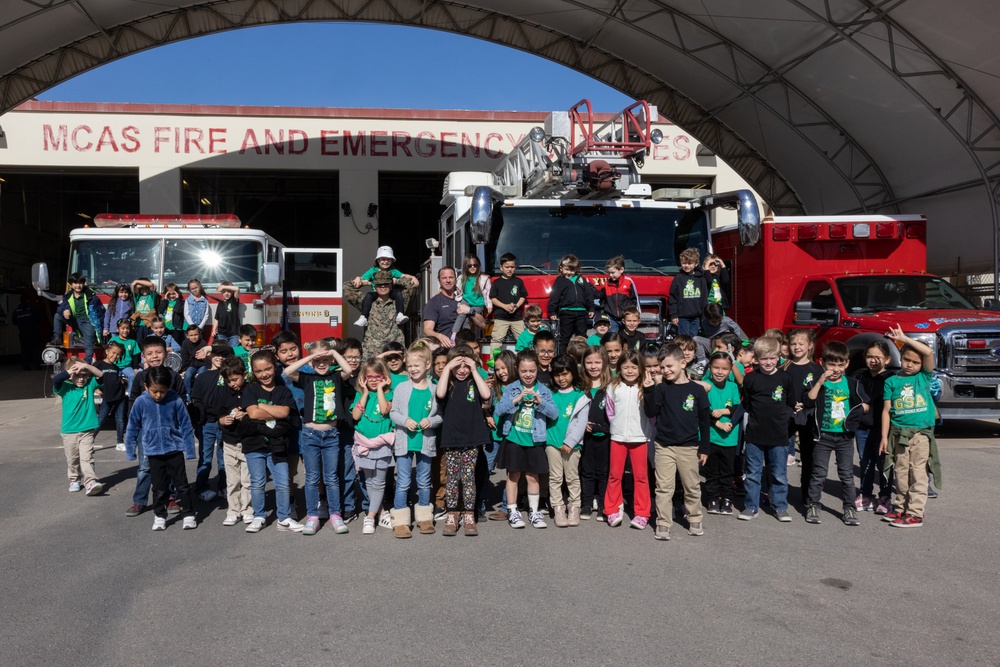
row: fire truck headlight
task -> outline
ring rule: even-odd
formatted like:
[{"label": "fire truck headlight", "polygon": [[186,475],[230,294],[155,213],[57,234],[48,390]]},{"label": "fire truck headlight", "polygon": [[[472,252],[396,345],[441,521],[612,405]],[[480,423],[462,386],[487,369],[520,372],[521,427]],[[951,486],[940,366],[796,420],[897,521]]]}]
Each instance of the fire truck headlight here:
[{"label": "fire truck headlight", "polygon": [[663,134],[661,130],[657,128],[651,131],[650,136],[650,140],[653,144],[657,144],[657,145],[661,143],[663,139]]},{"label": "fire truck headlight", "polygon": [[540,143],[545,139],[545,132],[543,128],[538,126],[536,126],[531,129],[529,133],[529,137],[533,142]]}]

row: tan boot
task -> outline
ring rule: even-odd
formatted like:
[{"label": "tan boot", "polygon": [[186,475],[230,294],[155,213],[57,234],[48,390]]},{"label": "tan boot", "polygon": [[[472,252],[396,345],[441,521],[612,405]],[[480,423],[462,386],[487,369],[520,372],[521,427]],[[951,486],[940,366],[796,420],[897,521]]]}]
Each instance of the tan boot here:
[{"label": "tan boot", "polygon": [[567,520],[568,526],[573,527],[579,526],[581,521],[581,508],[578,506],[570,506],[568,509],[568,516]]},{"label": "tan boot", "polygon": [[392,523],[392,528],[394,537],[402,539],[411,538],[410,522],[411,522],[410,510],[408,507],[401,509],[394,509],[390,512]]},{"label": "tan boot", "polygon": [[469,511],[463,512],[463,522],[464,534],[467,536],[478,536],[478,530],[476,522],[475,512]]},{"label": "tan boot", "polygon": [[458,531],[459,512],[448,512],[445,520],[445,524],[442,533],[445,536],[455,536]]},{"label": "tan boot", "polygon": [[567,527],[568,525],[567,511],[565,505],[557,505],[553,507],[554,515],[554,522],[556,527]]},{"label": "tan boot", "polygon": [[429,505],[424,506],[420,505],[416,505],[414,509],[415,517],[420,534],[435,534],[435,529],[433,515],[433,507]]}]

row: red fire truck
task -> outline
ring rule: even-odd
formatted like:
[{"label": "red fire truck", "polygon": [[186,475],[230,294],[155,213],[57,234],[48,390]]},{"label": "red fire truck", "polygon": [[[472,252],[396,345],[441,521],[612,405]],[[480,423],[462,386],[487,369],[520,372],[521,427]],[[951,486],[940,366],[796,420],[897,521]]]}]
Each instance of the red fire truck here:
[{"label": "red fire truck", "polygon": [[[712,236],[714,250],[730,269],[733,288],[731,315],[750,336],[760,335],[767,327],[815,329],[818,353],[826,341],[843,341],[852,352],[852,368],[863,366],[863,351],[870,341],[881,338],[897,324],[910,336],[929,345],[935,352],[937,373],[944,389],[938,407],[943,418],[987,418],[1000,416],[1000,313],[978,310],[944,280],[926,272],[926,219],[920,215],[874,216],[770,217],[762,220],[759,243],[746,243],[734,226],[715,230]],[[890,345],[894,367],[898,367],[898,350]]]},{"label": "red fire truck", "polygon": [[453,172],[445,180],[442,204],[446,209],[440,220],[439,238],[428,240],[428,247],[441,249],[427,264],[424,285],[436,285],[433,275],[440,266],[460,267],[466,254],[478,254],[485,273],[499,276],[498,257],[509,252],[518,258],[518,273],[526,284],[530,302],[539,304],[546,315],[549,294],[561,257],[570,252],[579,258],[587,280],[603,279],[606,260],[621,253],[626,259],[626,273],[634,280],[639,294],[643,328],[648,338],[663,339],[667,322],[667,298],[672,278],[679,270],[679,252],[691,246],[705,254],[709,246],[710,210],[719,206],[739,209],[741,218],[757,219],[757,202],[749,191],[713,195],[704,190],[652,190],[640,182],[639,169],[652,144],[661,141],[663,132],[650,126],[657,118],[656,108],[640,100],[597,127],[590,102],[584,99],[568,111],[550,113],[542,127],[535,127],[493,172]]},{"label": "red fire truck", "polygon": [[[94,220],[95,225],[70,231],[70,258],[67,275],[79,271],[107,305],[117,284],[148,276],[161,292],[167,283],[176,283],[186,295],[187,282],[194,277],[203,283],[213,310],[220,297],[212,292],[225,279],[240,288],[240,313],[242,322],[258,328],[256,345],[264,345],[280,330],[289,329],[307,341],[342,335],[344,316],[342,300],[342,250],[337,248],[287,248],[265,232],[244,227],[236,215],[120,215],[100,214]],[[48,269],[43,263],[33,266],[33,284],[40,293],[49,289]],[[83,342],[67,333],[64,346],[70,354],[81,354]]]}]

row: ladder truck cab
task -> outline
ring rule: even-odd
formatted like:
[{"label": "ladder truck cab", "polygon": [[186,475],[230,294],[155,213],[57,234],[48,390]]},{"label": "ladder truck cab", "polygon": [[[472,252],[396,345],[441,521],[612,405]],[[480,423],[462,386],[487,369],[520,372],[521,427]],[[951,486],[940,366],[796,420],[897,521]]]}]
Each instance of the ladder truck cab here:
[{"label": "ladder truck cab", "polygon": [[[864,367],[864,351],[871,341],[884,338],[890,327],[899,325],[908,336],[926,343],[934,350],[936,372],[943,386],[938,408],[942,418],[994,418],[1000,416],[1000,313],[976,309],[946,281],[926,272],[926,219],[923,215],[772,217],[763,219],[759,243],[746,243],[735,228],[719,228],[712,233],[715,251],[730,269],[734,294],[730,314],[750,336],[760,335],[766,328],[804,328],[816,331],[818,357],[825,342],[836,340],[846,343],[851,352],[851,370]],[[890,341],[891,367],[899,368],[899,351]]]},{"label": "ladder truck cab", "polygon": [[663,340],[667,332],[667,299],[672,278],[679,270],[679,253],[689,247],[697,248],[703,257],[710,248],[710,211],[717,206],[739,209],[741,226],[757,227],[757,202],[750,191],[714,195],[705,190],[656,190],[640,182],[639,170],[653,143],[662,141],[662,131],[650,127],[657,118],[656,108],[640,100],[597,127],[590,102],[584,99],[568,111],[550,113],[542,127],[535,127],[492,172],[453,172],[445,179],[438,239],[428,239],[428,247],[441,251],[430,259],[427,278],[432,278],[440,266],[461,267],[465,255],[476,254],[485,273],[499,275],[499,258],[507,252],[517,256],[518,272],[528,290],[528,303],[537,303],[547,316],[548,297],[562,257],[570,252],[579,258],[585,278],[599,285],[605,277],[605,261],[621,253],[625,258],[626,274],[633,279],[638,290],[642,329],[649,339]]},{"label": "ladder truck cab", "polygon": [[[241,323],[257,327],[256,347],[267,344],[280,330],[292,330],[304,342],[343,334],[342,251],[338,248],[287,248],[265,232],[243,226],[236,215],[134,215],[100,214],[94,218],[94,225],[71,230],[68,275],[80,272],[107,307],[117,283],[129,283],[143,276],[152,280],[161,295],[166,284],[176,283],[185,299],[189,280],[196,279],[202,282],[212,313],[203,338],[210,342],[214,326],[215,308],[222,296],[214,290],[224,280],[238,286]],[[48,364],[58,363],[65,353],[82,357],[83,343],[79,336],[66,331],[62,348],[47,347],[42,358]],[[43,262],[32,266],[32,283],[39,294],[58,301],[63,293],[49,295],[49,269]],[[179,359],[168,359],[168,364],[178,365]]]}]

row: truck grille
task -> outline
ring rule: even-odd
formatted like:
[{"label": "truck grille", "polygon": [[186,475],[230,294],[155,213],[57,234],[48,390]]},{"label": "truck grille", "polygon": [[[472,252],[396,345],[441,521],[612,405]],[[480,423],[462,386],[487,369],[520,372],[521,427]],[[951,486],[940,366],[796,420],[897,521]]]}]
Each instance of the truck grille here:
[{"label": "truck grille", "polygon": [[994,354],[994,349],[1000,355],[1000,331],[971,331],[952,334],[951,367],[954,373],[958,375],[993,375],[1000,374],[1000,358]]}]

